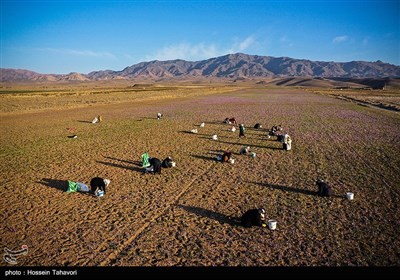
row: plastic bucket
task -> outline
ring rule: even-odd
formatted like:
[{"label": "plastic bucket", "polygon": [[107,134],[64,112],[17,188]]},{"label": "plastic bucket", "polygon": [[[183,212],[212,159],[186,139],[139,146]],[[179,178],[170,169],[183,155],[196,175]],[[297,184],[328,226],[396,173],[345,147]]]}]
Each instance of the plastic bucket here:
[{"label": "plastic bucket", "polygon": [[349,200],[353,200],[354,198],[354,193],[350,192],[349,191],[346,195],[347,199]]},{"label": "plastic bucket", "polygon": [[275,230],[277,225],[277,221],[273,219],[269,219],[271,220],[268,220],[268,226],[270,230]]},{"label": "plastic bucket", "polygon": [[104,192],[100,190],[99,190],[97,191],[96,192],[96,196],[100,197],[104,196]]}]

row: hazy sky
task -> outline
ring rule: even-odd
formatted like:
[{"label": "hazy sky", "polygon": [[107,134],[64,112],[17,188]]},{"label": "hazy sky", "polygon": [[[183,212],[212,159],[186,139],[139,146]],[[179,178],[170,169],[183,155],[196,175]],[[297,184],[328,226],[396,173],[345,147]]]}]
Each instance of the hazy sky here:
[{"label": "hazy sky", "polygon": [[87,73],[98,70],[121,70],[128,66],[144,61],[182,59],[192,61],[196,61],[238,52],[249,54],[278,57],[282,56],[317,61],[327,61],[346,62],[355,60],[366,61],[379,60],[400,66],[400,0],[332,0],[304,1],[300,0],[262,1],[245,0],[241,1],[173,1],[130,1],[126,0],[106,1],[58,0],[50,1],[28,0],[1,0],[0,68],[26,69],[42,73],[65,74],[72,72]]}]

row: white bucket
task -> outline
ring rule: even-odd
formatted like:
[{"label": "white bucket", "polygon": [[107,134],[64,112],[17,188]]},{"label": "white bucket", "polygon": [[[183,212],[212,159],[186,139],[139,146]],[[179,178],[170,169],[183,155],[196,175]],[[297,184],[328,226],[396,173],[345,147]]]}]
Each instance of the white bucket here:
[{"label": "white bucket", "polygon": [[256,153],[252,152],[251,157],[255,158],[256,157]]},{"label": "white bucket", "polygon": [[171,162],[172,167],[175,167],[176,166],[176,162]]},{"label": "white bucket", "polygon": [[213,135],[212,138],[214,140],[218,140],[218,139],[217,135]]},{"label": "white bucket", "polygon": [[350,192],[349,191],[346,195],[347,199],[349,200],[353,200],[354,198],[354,193]]},{"label": "white bucket", "polygon": [[231,158],[230,160],[229,158],[229,162],[232,164],[234,164],[235,160],[236,159]]},{"label": "white bucket", "polygon": [[270,220],[268,220],[268,226],[270,230],[275,230],[277,225],[277,221],[272,219]]},{"label": "white bucket", "polygon": [[204,127],[205,125],[204,121],[203,123],[200,124],[200,127]]},{"label": "white bucket", "polygon": [[96,196],[100,197],[104,196],[104,192],[100,190],[97,190],[95,194],[96,194]]}]

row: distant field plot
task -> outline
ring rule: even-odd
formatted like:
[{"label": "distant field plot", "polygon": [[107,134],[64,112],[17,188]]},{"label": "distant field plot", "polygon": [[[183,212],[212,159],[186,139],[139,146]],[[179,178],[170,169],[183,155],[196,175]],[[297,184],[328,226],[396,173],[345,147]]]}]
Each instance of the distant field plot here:
[{"label": "distant field plot", "polygon": [[345,100],[364,106],[375,107],[393,111],[400,112],[400,91],[398,87],[393,89],[385,90],[352,90],[348,91],[344,90],[312,90],[313,92],[317,92],[322,94],[326,94],[337,98]]},{"label": "distant field plot", "polygon": [[[27,244],[29,253],[17,257],[18,265],[31,266],[333,266],[400,266],[400,116],[397,111],[365,106],[327,95],[299,89],[261,87],[178,87],[157,91],[124,91],[89,94],[74,89],[74,96],[59,95],[38,99],[5,93],[0,96],[6,103],[1,104],[0,139],[1,165],[0,212],[2,217],[0,246],[16,250]],[[99,198],[62,191],[67,179],[87,183],[97,175],[111,180],[106,196]],[[277,219],[277,230],[259,227],[243,228],[236,221],[247,209],[265,207],[268,219]],[[176,162],[176,167],[162,170],[160,175],[144,174],[138,162],[145,151],[161,160],[170,155]],[[267,138],[267,130],[274,125],[281,125],[293,140],[291,151],[285,151],[275,137]],[[317,178],[323,178],[332,186],[334,195],[328,199],[315,196]],[[232,132],[231,126],[222,122],[227,117],[234,117],[245,126],[245,138],[238,138],[239,130]],[[236,161],[232,164],[216,162],[216,155],[225,150],[231,150]],[[255,158],[238,154],[241,146],[250,146],[256,154]],[[104,120],[92,125],[91,120],[99,114]],[[354,192],[354,200],[346,200],[346,192]],[[163,113],[163,118],[156,120],[157,112]],[[256,123],[262,124],[261,130],[253,128]],[[218,140],[211,139],[214,134],[218,135]],[[198,134],[189,132],[197,128]],[[10,265],[3,261],[2,266]]]}]

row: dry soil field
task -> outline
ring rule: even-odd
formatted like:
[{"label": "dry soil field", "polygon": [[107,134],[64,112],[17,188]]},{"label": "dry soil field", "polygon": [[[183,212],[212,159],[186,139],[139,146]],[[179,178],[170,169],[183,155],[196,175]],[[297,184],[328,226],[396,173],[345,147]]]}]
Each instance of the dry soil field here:
[{"label": "dry soil field", "polygon": [[[317,266],[396,267],[400,265],[400,158],[400,115],[396,111],[359,105],[349,101],[299,89],[233,86],[190,86],[157,87],[116,85],[112,87],[83,84],[70,86],[4,86],[0,95],[1,163],[0,211],[1,215],[0,246],[16,251],[27,245],[28,253],[17,257],[16,264],[11,264],[2,259],[1,266],[79,266],[156,267],[163,266],[268,267]],[[112,181],[104,197],[99,198],[79,193],[65,193],[66,180],[88,183],[93,176],[108,178]],[[236,221],[247,209],[264,206],[268,219],[277,219],[276,231],[258,227],[242,228]],[[140,155],[145,152],[161,159],[171,155],[178,164],[175,168],[163,169],[161,175],[144,174],[139,165]],[[280,123],[293,139],[292,151],[284,151],[274,138],[268,139],[266,129]],[[329,198],[315,196],[317,178],[325,178],[333,188],[334,196]],[[233,116],[246,127],[246,138],[241,138],[221,121]],[[216,155],[226,149],[233,150],[235,164],[223,164],[215,160]],[[238,154],[243,145],[250,145],[257,156],[253,158]],[[104,122],[92,125],[91,120],[100,113]],[[352,201],[346,199],[345,194],[350,191],[356,195]],[[156,119],[157,111],[165,115],[160,121]],[[256,130],[252,127],[259,122],[264,128]],[[198,134],[188,133],[193,128],[198,128]],[[218,134],[218,142],[211,139],[213,134]]]}]

